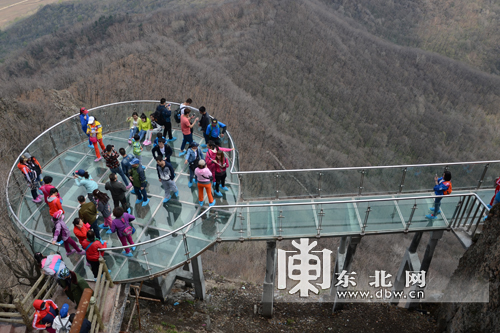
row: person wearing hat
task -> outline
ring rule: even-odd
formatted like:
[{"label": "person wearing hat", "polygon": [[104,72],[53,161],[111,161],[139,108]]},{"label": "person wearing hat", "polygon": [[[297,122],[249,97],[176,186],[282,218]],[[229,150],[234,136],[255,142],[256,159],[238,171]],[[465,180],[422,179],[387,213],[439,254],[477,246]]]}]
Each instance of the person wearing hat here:
[{"label": "person wearing hat", "polygon": [[93,143],[96,155],[96,159],[93,161],[97,162],[101,160],[102,158],[100,154],[98,145],[98,143],[103,151],[105,150],[105,145],[103,144],[102,135],[102,125],[92,116],[90,116],[88,120],[87,129],[86,133],[90,135],[89,140]]},{"label": "person wearing hat", "polygon": [[42,200],[42,196],[38,194],[38,189],[40,185],[38,179],[39,175],[37,175],[35,168],[29,161],[28,157],[25,154],[20,157],[19,162],[17,166],[18,168],[23,174],[27,182],[27,184],[31,191],[32,197],[32,201],[39,204]]},{"label": "person wearing hat", "polygon": [[87,108],[82,107],[80,110],[80,119],[81,127],[84,133],[88,136],[89,140],[88,143],[89,143],[88,147],[90,148],[94,148],[94,146],[92,142],[90,140],[90,134],[87,133],[87,129],[89,117],[88,112],[86,109]]},{"label": "person wearing hat", "polygon": [[198,166],[198,162],[204,158],[203,154],[197,142],[192,142],[189,147],[188,151],[186,154],[185,160],[184,164],[189,164],[189,170],[190,174],[189,178],[188,187],[192,187],[193,182],[196,182],[195,173],[195,171]]},{"label": "person wearing hat", "polygon": [[93,195],[93,191],[98,188],[98,184],[94,181],[92,177],[89,173],[82,169],[78,169],[74,174],[75,184],[78,186],[84,186],[86,190],[88,197],[90,201],[95,202]]},{"label": "person wearing hat", "polygon": [[115,150],[113,145],[108,145],[107,144],[106,149],[103,153],[103,156],[106,162],[106,166],[110,169],[111,173],[118,174],[120,175],[125,185],[127,190],[131,188],[133,184],[130,184],[129,180],[125,175],[125,174],[120,166],[120,163],[118,159],[120,155]]},{"label": "person wearing hat", "polygon": [[139,159],[135,158],[130,162],[131,168],[129,171],[129,178],[132,183],[134,188],[134,192],[137,197],[136,204],[138,204],[142,202],[142,206],[146,206],[150,200],[147,196],[146,188],[147,184],[145,173],[140,163]]},{"label": "person wearing hat", "polygon": [[61,287],[64,291],[68,298],[78,306],[79,303],[85,289],[90,287],[86,280],[81,277],[80,275],[73,271],[71,271],[67,268],[65,268],[58,273],[58,278],[57,282]]},{"label": "person wearing hat", "polygon": [[38,299],[33,302],[33,306],[35,309],[34,317],[32,325],[34,329],[38,330],[42,330],[46,329],[50,333],[55,333],[56,331],[52,327],[53,322],[55,318],[59,312],[57,305],[53,301],[49,299],[45,300]]},{"label": "person wearing hat", "polygon": [[[54,223],[52,244],[56,244],[60,238],[64,245],[66,252],[67,256],[68,256],[76,252],[81,255],[84,255],[85,253],[76,243],[70,236],[70,232],[69,229],[64,221],[64,214],[62,210],[60,210],[54,214],[52,218],[52,222]],[[75,250],[70,250],[70,244]]]},{"label": "person wearing hat", "polygon": [[56,333],[68,333],[70,332],[71,324],[68,312],[69,310],[69,305],[65,303],[61,308],[59,315],[57,315],[52,324],[52,328],[55,329]]},{"label": "person wearing hat", "polygon": [[206,160],[200,159],[198,163],[198,167],[195,171],[196,178],[197,176],[199,202],[200,206],[203,206],[204,199],[203,188],[206,192],[209,200],[209,206],[214,206],[215,202],[212,195],[211,182],[212,184],[212,174],[210,170],[206,166]]},{"label": "person wearing hat", "polygon": [[209,141],[213,141],[216,145],[220,147],[222,144],[221,138],[223,137],[226,131],[226,125],[221,122],[220,122],[215,118],[213,118],[210,125],[207,128],[205,133],[207,136]]}]

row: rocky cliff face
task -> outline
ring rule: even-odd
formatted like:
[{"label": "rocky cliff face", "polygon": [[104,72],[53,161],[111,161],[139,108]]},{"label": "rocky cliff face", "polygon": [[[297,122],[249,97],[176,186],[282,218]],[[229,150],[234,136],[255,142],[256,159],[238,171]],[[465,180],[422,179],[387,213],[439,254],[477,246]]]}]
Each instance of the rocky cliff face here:
[{"label": "rocky cliff face", "polygon": [[455,271],[445,292],[452,294],[464,289],[469,289],[471,284],[484,279],[489,281],[489,303],[453,303],[443,304],[440,308],[438,315],[440,328],[449,332],[498,332],[500,325],[500,205],[496,205],[491,211],[485,223],[483,233],[476,243],[472,245],[460,260],[458,268]]}]

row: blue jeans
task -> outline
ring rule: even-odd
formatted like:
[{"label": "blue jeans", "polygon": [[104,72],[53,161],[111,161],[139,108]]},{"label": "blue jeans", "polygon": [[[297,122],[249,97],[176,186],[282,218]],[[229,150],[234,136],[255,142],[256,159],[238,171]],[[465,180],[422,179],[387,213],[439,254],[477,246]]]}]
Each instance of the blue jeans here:
[{"label": "blue jeans", "polygon": [[147,200],[147,193],[145,187],[142,191],[139,187],[134,186],[134,191],[137,197],[137,199],[145,201]]},{"label": "blue jeans", "polygon": [[189,143],[193,142],[192,132],[191,134],[185,135],[183,133],[183,139],[180,150],[183,151],[187,143]]},{"label": "blue jeans", "polygon": [[433,215],[436,216],[437,216],[438,212],[439,212],[441,203],[442,197],[438,198],[435,198],[434,209]]},{"label": "blue jeans", "polygon": [[82,127],[82,131],[88,136],[89,144],[90,145],[94,146],[93,145],[93,144],[90,140],[90,134],[87,134],[87,128]]},{"label": "blue jeans", "polygon": [[120,167],[116,167],[118,168],[110,168],[110,171],[115,174],[119,174],[121,177],[126,187],[127,186],[129,185],[129,180],[125,175],[123,171]]},{"label": "blue jeans", "polygon": [[137,127],[134,127],[130,129],[129,140],[134,136],[138,129]]},{"label": "blue jeans", "polygon": [[141,130],[139,133],[140,138],[139,141],[142,141],[147,131]]}]

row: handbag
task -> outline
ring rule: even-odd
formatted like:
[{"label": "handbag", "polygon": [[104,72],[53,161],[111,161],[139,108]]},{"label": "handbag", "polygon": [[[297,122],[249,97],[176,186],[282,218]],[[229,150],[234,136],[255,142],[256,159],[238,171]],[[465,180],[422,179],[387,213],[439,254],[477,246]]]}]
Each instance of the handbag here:
[{"label": "handbag", "polygon": [[97,142],[97,137],[91,136],[90,137],[90,142],[95,143]]}]

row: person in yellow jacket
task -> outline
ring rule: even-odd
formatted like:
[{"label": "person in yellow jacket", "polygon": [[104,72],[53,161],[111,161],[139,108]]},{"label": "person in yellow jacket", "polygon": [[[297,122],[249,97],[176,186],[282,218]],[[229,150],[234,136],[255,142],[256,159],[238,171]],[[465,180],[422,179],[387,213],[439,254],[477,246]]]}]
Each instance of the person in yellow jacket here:
[{"label": "person in yellow jacket", "polygon": [[[150,119],[143,113],[142,112],[138,126],[139,134],[140,138],[139,141],[143,141],[142,140],[148,131],[153,129],[153,127]],[[146,139],[142,144],[146,146],[152,143]]]},{"label": "person in yellow jacket", "polygon": [[93,161],[97,162],[101,160],[102,158],[99,149],[99,144],[103,152],[105,149],[105,145],[103,144],[102,135],[102,125],[92,116],[90,116],[88,120],[87,128],[87,132],[90,136],[90,140],[93,144],[95,149],[96,155],[96,159]]}]

